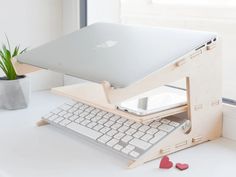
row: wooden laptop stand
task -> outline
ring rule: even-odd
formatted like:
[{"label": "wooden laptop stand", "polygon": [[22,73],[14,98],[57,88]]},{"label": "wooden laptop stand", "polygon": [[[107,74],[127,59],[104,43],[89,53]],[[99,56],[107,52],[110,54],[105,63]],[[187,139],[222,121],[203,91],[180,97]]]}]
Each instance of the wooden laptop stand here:
[{"label": "wooden laptop stand", "polygon": [[[151,74],[142,80],[127,87],[118,89],[114,88],[106,81],[101,84],[96,84],[90,83],[61,87],[52,89],[53,92],[58,94],[67,96],[74,99],[120,115],[133,120],[141,122],[146,122],[168,116],[174,116],[179,113],[183,112],[187,112],[187,118],[188,120],[184,126],[177,129],[152,148],[138,159],[130,162],[128,167],[132,168],[144,163],[160,157],[201,143],[207,141],[215,139],[221,136],[222,128],[222,100],[221,89],[222,85],[221,80],[221,49],[220,42],[215,41],[210,44],[203,46],[199,49],[189,53]],[[172,82],[183,78],[186,78],[188,105],[166,111],[143,117],[132,115],[116,109],[116,105],[124,100]],[[44,125],[48,123],[44,121],[40,121],[37,125]]]}]

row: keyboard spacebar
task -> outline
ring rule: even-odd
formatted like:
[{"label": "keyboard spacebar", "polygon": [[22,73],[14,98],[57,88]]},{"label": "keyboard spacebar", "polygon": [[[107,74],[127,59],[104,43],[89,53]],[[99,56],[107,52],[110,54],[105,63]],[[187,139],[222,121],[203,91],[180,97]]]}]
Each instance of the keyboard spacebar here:
[{"label": "keyboard spacebar", "polygon": [[102,133],[95,131],[86,127],[85,127],[73,122],[72,122],[65,127],[67,127],[72,130],[79,133],[80,134],[81,134],[95,140],[98,138],[102,135]]}]

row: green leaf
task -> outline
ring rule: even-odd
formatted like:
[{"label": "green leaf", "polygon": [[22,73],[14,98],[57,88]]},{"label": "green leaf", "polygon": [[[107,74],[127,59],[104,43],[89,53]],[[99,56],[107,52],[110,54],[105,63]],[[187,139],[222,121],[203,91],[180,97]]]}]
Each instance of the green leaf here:
[{"label": "green leaf", "polygon": [[0,51],[0,53],[3,63],[6,68],[8,68],[8,60],[5,56],[4,51]]},{"label": "green leaf", "polygon": [[1,61],[0,62],[0,67],[3,71],[7,77],[8,78],[9,77],[9,73],[5,67],[4,63]]},{"label": "green leaf", "polygon": [[[14,69],[12,64],[11,61],[10,55],[9,52],[10,54],[9,49],[8,51],[4,45],[3,47],[3,51],[0,52],[0,54],[2,58],[2,65],[3,67],[1,67],[5,73],[8,79],[10,80],[14,79],[14,77],[15,73],[13,69]],[[2,68],[4,67],[4,69]]]},{"label": "green leaf", "polygon": [[11,52],[7,49],[5,45],[3,43],[2,49],[3,47],[3,51],[5,58],[6,59],[10,59],[11,57]]},{"label": "green leaf", "polygon": [[26,48],[24,49],[19,53],[21,54],[27,51],[28,48]]},{"label": "green leaf", "polygon": [[18,55],[19,54],[19,50],[20,46],[16,46],[12,55],[12,58]]},{"label": "green leaf", "polygon": [[1,58],[4,58],[5,57],[2,51],[0,49],[0,54]]},{"label": "green leaf", "polygon": [[6,75],[7,71],[5,67],[5,66],[1,60],[0,61],[0,66],[2,70],[3,70]]},{"label": "green leaf", "polygon": [[5,32],[6,41],[7,39],[8,48],[11,54],[11,49],[9,40]]}]

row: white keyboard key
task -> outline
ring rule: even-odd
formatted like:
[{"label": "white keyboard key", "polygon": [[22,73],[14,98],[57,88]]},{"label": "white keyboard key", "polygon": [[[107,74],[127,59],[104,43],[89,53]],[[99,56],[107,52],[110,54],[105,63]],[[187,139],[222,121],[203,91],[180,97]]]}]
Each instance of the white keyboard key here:
[{"label": "white keyboard key", "polygon": [[128,143],[132,138],[133,140],[133,137],[129,135],[126,135],[126,136],[122,138],[122,141],[126,143]]},{"label": "white keyboard key", "polygon": [[166,124],[169,124],[171,121],[167,119],[163,119],[159,122]]},{"label": "white keyboard key", "polygon": [[104,143],[104,144],[110,140],[111,140],[111,137],[107,135],[104,135],[98,139],[98,141]]},{"label": "white keyboard key", "polygon": [[118,131],[123,132],[124,132],[129,129],[129,127],[124,125],[125,126],[120,127],[118,130]]},{"label": "white keyboard key", "polygon": [[137,131],[135,129],[131,128],[125,132],[127,135],[131,135],[135,133]]},{"label": "white keyboard key", "polygon": [[68,119],[72,121],[73,121],[79,118],[79,116],[75,115],[72,116]]},{"label": "white keyboard key", "polygon": [[129,145],[128,144],[125,148],[132,150],[131,151],[135,149],[135,146]]},{"label": "white keyboard key", "polygon": [[114,137],[114,138],[119,139],[120,139],[125,136],[125,134],[121,132],[117,133]]},{"label": "white keyboard key", "polygon": [[105,118],[109,118],[115,115],[111,113],[108,113],[103,116]]},{"label": "white keyboard key", "polygon": [[96,122],[102,118],[101,116],[96,116],[90,120],[92,120],[92,121]]},{"label": "white keyboard key", "polygon": [[138,152],[134,151],[133,150],[130,154],[131,156],[135,158],[139,156],[140,154]]},{"label": "white keyboard key", "polygon": [[143,135],[141,139],[147,142],[152,138],[153,138],[153,136],[149,134],[145,134],[144,137]]},{"label": "white keyboard key", "polygon": [[143,132],[139,131],[132,135],[133,137],[138,138],[142,137],[144,134]]},{"label": "white keyboard key", "polygon": [[77,109],[77,108],[74,107],[68,110],[69,113],[73,113],[78,110]]},{"label": "white keyboard key", "polygon": [[110,120],[115,121],[119,119],[121,117],[119,116],[115,115],[111,117]]},{"label": "white keyboard key", "polygon": [[85,118],[89,113],[88,112],[84,112],[79,115],[79,116]]},{"label": "white keyboard key", "polygon": [[149,125],[152,126],[150,127],[156,128],[160,126],[162,124],[160,122],[156,121],[155,121]]},{"label": "white keyboard key", "polygon": [[174,127],[169,125],[163,124],[162,125],[158,127],[158,129],[168,132],[172,131],[174,128]]},{"label": "white keyboard key", "polygon": [[168,134],[164,131],[160,131],[162,130],[158,131],[155,135],[156,136],[164,136]]},{"label": "white keyboard key", "polygon": [[78,110],[74,112],[75,115],[79,115],[83,113],[83,111],[82,110]]},{"label": "white keyboard key", "polygon": [[57,115],[62,116],[63,116],[68,113],[66,111],[62,111]]},{"label": "white keyboard key", "polygon": [[159,131],[157,130],[159,129],[151,128],[149,130],[148,129],[146,133],[153,135],[154,134]]},{"label": "white keyboard key", "polygon": [[113,147],[113,148],[119,151],[124,147],[118,144]]},{"label": "white keyboard key", "polygon": [[132,120],[129,120],[125,122],[124,125],[129,126],[130,126],[134,123],[136,123]]},{"label": "white keyboard key", "polygon": [[107,121],[104,125],[108,127],[109,127],[115,123],[116,122],[109,120],[111,121]]},{"label": "white keyboard key", "polygon": [[63,120],[65,119],[62,117],[58,117],[58,118],[53,121],[53,122],[58,123]]},{"label": "white keyboard key", "polygon": [[87,124],[87,127],[92,128],[98,124],[94,122],[90,122],[92,123]]},{"label": "white keyboard key", "polygon": [[106,144],[111,147],[112,147],[118,143],[120,141],[116,139],[112,139]]},{"label": "white keyboard key", "polygon": [[86,112],[90,112],[96,108],[91,107],[87,107],[89,108],[85,109]]},{"label": "white keyboard key", "polygon": [[139,139],[135,138],[133,139],[128,143],[135,146],[139,148],[144,150],[148,149],[151,145],[151,144]]},{"label": "white keyboard key", "polygon": [[83,135],[95,140],[101,136],[102,134],[102,133],[95,131],[89,128],[85,127],[73,122],[72,122],[66,126],[71,129],[72,129],[72,130],[77,132]]},{"label": "white keyboard key", "polygon": [[65,126],[71,122],[70,120],[66,119],[65,119],[59,123],[60,125]]},{"label": "white keyboard key", "polygon": [[109,127],[105,127],[101,129],[100,132],[104,134],[110,130],[110,128]]},{"label": "white keyboard key", "polygon": [[94,127],[92,128],[97,131],[98,131],[104,127],[105,126],[103,126],[99,124]]},{"label": "white keyboard key", "polygon": [[87,120],[85,120],[79,124],[86,126],[84,125],[86,125],[91,122],[92,121],[90,121],[86,119]]},{"label": "white keyboard key", "polygon": [[114,136],[117,132],[118,134],[118,131],[111,129],[113,130],[110,130],[107,134],[107,135],[112,136]]},{"label": "white keyboard key", "polygon": [[85,120],[84,118],[80,117],[74,121],[78,123],[79,123]]},{"label": "white keyboard key", "polygon": [[79,108],[80,110],[84,110],[88,108],[90,106],[83,104],[85,105],[83,105],[80,107]]},{"label": "white keyboard key", "polygon": [[149,142],[153,144],[154,144],[164,137],[167,133],[163,131],[160,131],[156,133],[154,137],[155,138],[152,138]]},{"label": "white keyboard key", "polygon": [[104,111],[99,111],[101,112],[97,113],[97,115],[102,116],[103,116],[108,113]]},{"label": "white keyboard key", "polygon": [[130,151],[131,153],[131,150],[126,148],[123,148],[122,151],[123,153],[128,154]]},{"label": "white keyboard key", "polygon": [[112,125],[111,129],[112,128],[116,130],[118,129],[123,125],[119,123],[114,123],[116,124]]},{"label": "white keyboard key", "polygon": [[106,120],[108,119],[103,118],[99,120],[98,123],[103,124],[108,121]]},{"label": "white keyboard key", "polygon": [[85,117],[85,118],[90,120],[91,119],[96,115],[90,114]]},{"label": "white keyboard key", "polygon": [[68,118],[72,116],[74,114],[68,113],[63,116],[63,117],[68,119]]},{"label": "white keyboard key", "polygon": [[132,128],[137,129],[141,126],[142,126],[142,124],[137,122],[132,125],[131,126]]},{"label": "white keyboard key", "polygon": [[58,115],[54,115],[50,117],[49,116],[48,120],[52,121],[59,117]]},{"label": "white keyboard key", "polygon": [[116,121],[121,124],[127,121],[127,119],[122,117]]},{"label": "white keyboard key", "polygon": [[83,104],[78,102],[78,103],[75,104],[74,107],[77,108],[81,107]]},{"label": "white keyboard key", "polygon": [[150,127],[146,125],[144,125],[140,127],[139,130],[139,131],[146,132]]},{"label": "white keyboard key", "polygon": [[98,109],[93,109],[95,110],[91,111],[91,114],[95,114],[95,115],[99,112],[101,111]]},{"label": "white keyboard key", "polygon": [[79,105],[77,104],[76,104],[72,107],[75,109],[79,109]]},{"label": "white keyboard key", "polygon": [[169,125],[176,127],[178,127],[180,123],[172,121],[172,122],[169,123]]}]

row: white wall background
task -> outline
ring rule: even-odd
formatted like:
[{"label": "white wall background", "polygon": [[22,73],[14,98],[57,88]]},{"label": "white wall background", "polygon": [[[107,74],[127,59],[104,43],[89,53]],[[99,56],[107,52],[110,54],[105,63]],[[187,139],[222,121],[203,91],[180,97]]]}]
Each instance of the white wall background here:
[{"label": "white wall background", "polygon": [[61,35],[62,31],[62,25],[61,21],[62,15],[62,4],[61,0],[19,0],[21,1],[13,0],[0,0],[0,5],[1,3],[0,10],[0,40],[3,41],[4,39],[4,32],[6,33],[14,44],[22,43],[23,47],[29,47],[31,48],[42,44],[56,38]]},{"label": "white wall background", "polygon": [[64,35],[72,32],[80,28],[79,23],[80,25],[79,8],[79,0],[62,0],[62,21],[63,25],[62,27],[63,33]]},{"label": "white wall background", "polygon": [[88,0],[88,24],[91,24],[97,22],[104,22],[119,23],[120,21],[120,0]]},{"label": "white wall background", "polygon": [[[43,44],[56,38],[62,35],[62,0],[0,0],[0,43],[5,42],[4,33],[6,33],[10,40],[13,45],[19,44],[23,47],[28,47],[30,49]],[[30,75],[32,82],[32,86],[34,90],[49,88],[55,86],[63,84],[63,76],[57,73],[46,71],[39,71],[39,72],[31,74]]]}]

